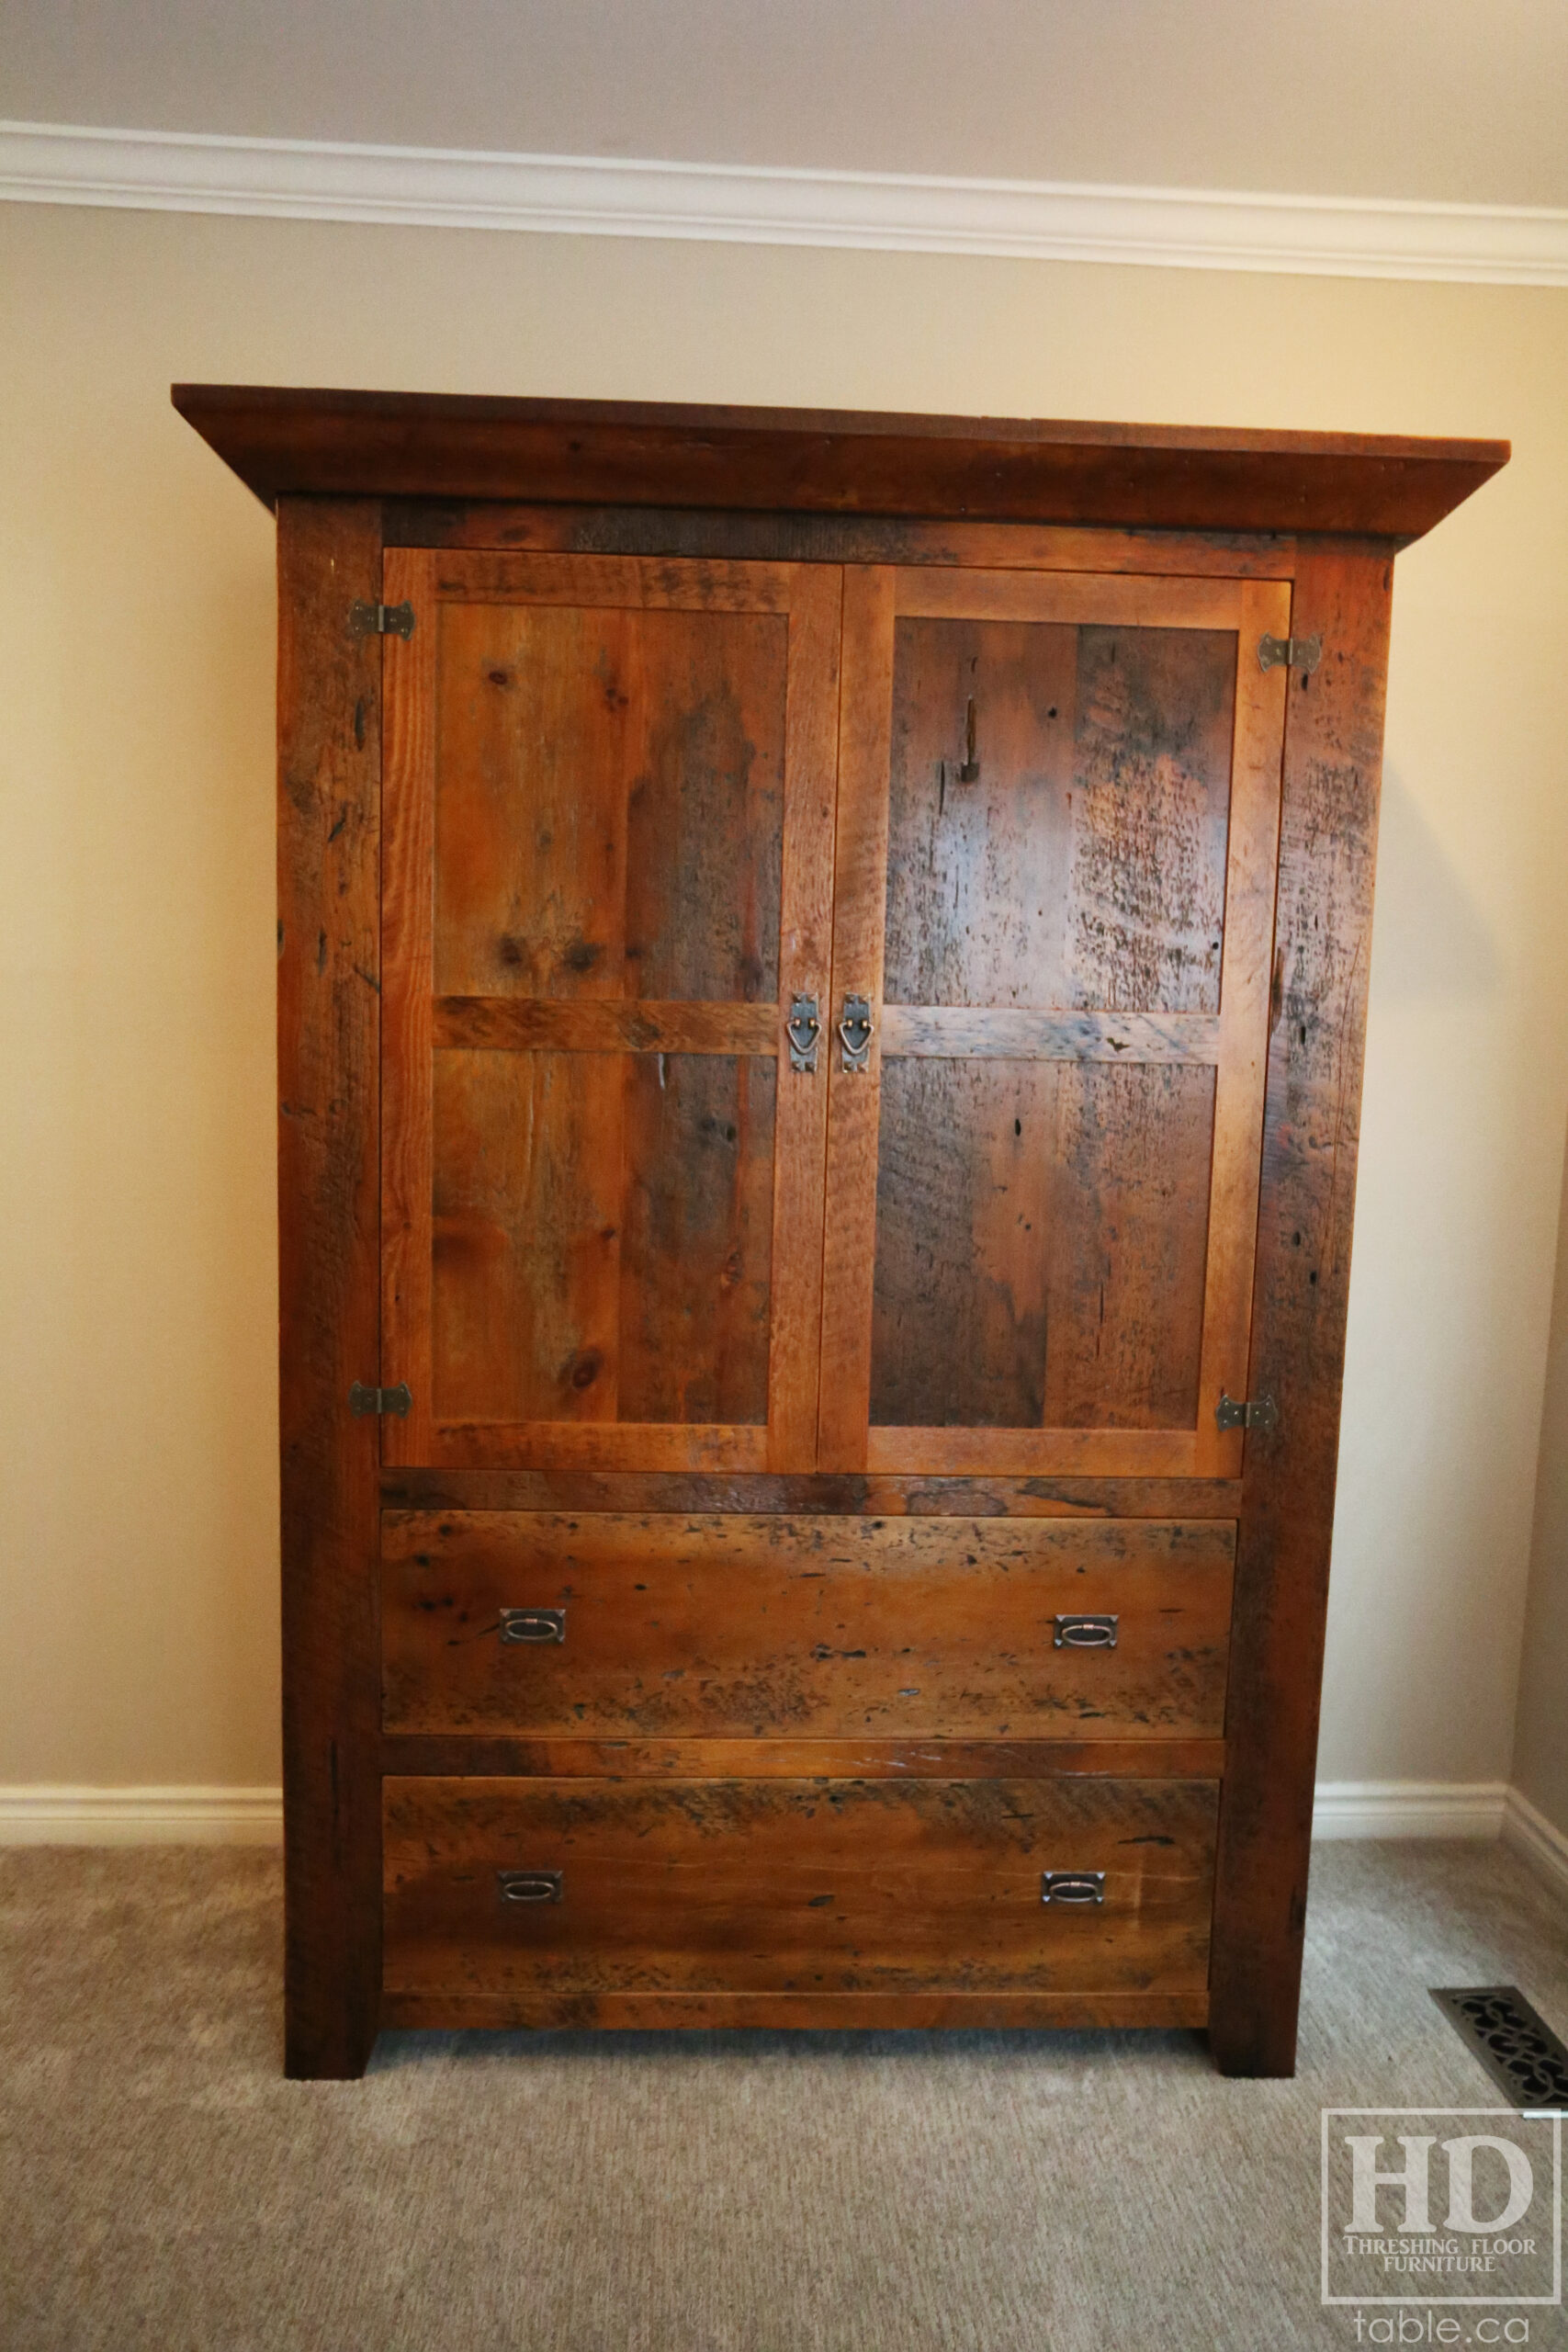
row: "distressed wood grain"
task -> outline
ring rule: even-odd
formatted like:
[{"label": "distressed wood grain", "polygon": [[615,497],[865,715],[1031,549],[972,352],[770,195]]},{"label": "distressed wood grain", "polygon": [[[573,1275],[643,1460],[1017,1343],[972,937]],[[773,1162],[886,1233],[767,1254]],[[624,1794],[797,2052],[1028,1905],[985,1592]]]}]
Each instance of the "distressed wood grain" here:
[{"label": "distressed wood grain", "polygon": [[[970,1740],[1067,1736],[1158,1740],[1222,1735],[1234,1528],[1222,1521],[1077,1525],[1061,1521],[626,1516],[388,1514],[382,1521],[383,1723],[389,1732],[512,1731],[544,1737],[925,1736]],[[563,1611],[564,1638],[547,1645],[502,1643],[500,1611],[510,1607]],[[1116,1614],[1116,1645],[1089,1649],[1056,1645],[1058,1614]]]},{"label": "distressed wood grain", "polygon": [[778,1012],[782,1023],[798,997],[817,1001],[821,1026],[816,1069],[798,1070],[784,1051],[777,1059],[767,1401],[768,1467],[782,1471],[816,1465],[821,1367],[826,1158],[832,1014],[830,1008],[843,581],[841,571],[802,569],[792,575],[787,698]]},{"label": "distressed wood grain", "polygon": [[1168,1479],[1196,1476],[1196,1433],[1190,1430],[1093,1428],[1089,1429],[899,1425],[870,1428],[864,1450],[869,1471],[931,1477],[1067,1478],[1077,1476],[1120,1481],[1144,1476]]},{"label": "distressed wood grain", "polygon": [[[816,1466],[829,1471],[864,1468],[870,1389],[869,1341],[875,1248],[875,1192],[881,1062],[880,1023],[887,862],[887,768],[894,652],[893,572],[876,566],[845,575],[835,846],[832,978],[823,1041],[829,1079],[826,1186],[830,1210],[824,1224],[820,1395]],[[869,1002],[873,1027],[868,1068],[845,1069],[837,1028],[846,999],[853,993]]]},{"label": "distressed wood grain", "polygon": [[1219,1053],[1213,1111],[1213,1148],[1197,1404],[1198,1467],[1209,1475],[1234,1476],[1241,1469],[1242,1432],[1219,1430],[1216,1418],[1222,1396],[1243,1394],[1248,1350],[1270,999],[1279,847],[1283,721],[1288,673],[1280,666],[1262,672],[1256,652],[1264,634],[1290,636],[1290,596],[1281,583],[1247,583],[1243,590],[1243,619],[1237,650],[1235,744],[1225,884]]},{"label": "distressed wood grain", "polygon": [[1004,570],[900,567],[897,574],[896,611],[899,618],[954,619],[970,623],[1055,625],[1234,632],[1239,624],[1238,584],[1229,578],[1147,580],[1134,574],[1038,573]]},{"label": "distressed wood grain", "polygon": [[529,1737],[507,1733],[385,1733],[381,1743],[382,1770],[396,1777],[568,1779],[638,1779],[649,1776],[698,1780],[775,1777],[854,1779],[997,1779],[1072,1777],[1220,1781],[1224,1768],[1224,1739],[1201,1737],[965,1740],[952,1738],[660,1738]]},{"label": "distressed wood grain", "polygon": [[565,1001],[520,997],[438,997],[434,1009],[434,1040],[438,1048],[506,1052],[647,1053],[776,1056],[782,1051],[783,1015],[774,1003],[661,1001],[629,1000]]},{"label": "distressed wood grain", "polygon": [[1358,1136],[1392,569],[1387,550],[1328,544],[1303,550],[1292,601],[1292,631],[1325,639],[1320,670],[1292,676],[1285,741],[1276,944],[1282,961],[1280,1014],[1269,1046],[1248,1393],[1272,1395],[1280,1408],[1279,1428],[1247,1435],[1227,1735],[1230,1753],[1217,1868],[1211,2041],[1218,2065],[1232,2075],[1277,2075],[1293,2072],[1337,1457]]},{"label": "distressed wood grain", "polygon": [[503,1510],[848,1513],[874,1517],[923,1516],[1234,1518],[1240,1506],[1241,1481],[1140,1476],[1123,1480],[1064,1476],[981,1477],[852,1474],[785,1475],[561,1472],[453,1467],[388,1470],[381,1478],[384,1508],[418,1510]]},{"label": "distressed wood grain", "polygon": [[838,515],[633,507],[390,499],[383,506],[387,545],[849,564],[874,563],[1190,576],[1290,578],[1296,544],[1292,535],[1074,528],[1026,523],[934,522],[917,517]]},{"label": "distressed wood grain", "polygon": [[429,1459],[435,1376],[433,1250],[434,1133],[432,1007],[434,923],[436,626],[430,589],[431,556],[398,549],[386,555],[381,595],[394,604],[409,604],[417,615],[413,636],[383,638],[385,768],[382,779],[383,857],[380,879],[381,1092],[381,1319],[386,1383],[407,1385],[412,1399],[408,1416],[382,1424],[382,1458],[389,1463]]},{"label": "distressed wood grain", "polygon": [[383,1995],[383,2015],[389,2027],[441,2030],[984,2030],[1201,2028],[1210,2013],[1207,1993],[821,1994],[477,1994],[464,1990],[426,1993],[389,1988]]},{"label": "distressed wood grain", "polygon": [[[1258,848],[1256,736],[1272,720],[1276,775],[1280,698],[1250,692],[1253,628],[1286,610],[1277,592],[1242,582],[897,572],[889,761],[888,875],[867,1464],[907,1472],[1101,1470],[1110,1475],[1235,1465],[1196,1461],[1205,1330],[1213,1368],[1244,1348],[1247,1148],[1256,1159],[1260,1099],[1238,1144],[1245,1089],[1232,1082],[1216,1163],[1216,1077],[1223,1057],[1260,1069],[1267,1000],[1233,983],[1226,1023],[1220,995],[1229,883],[1244,933],[1232,968],[1252,970]],[[1156,1455],[1111,1440],[1122,1430],[1168,1435]],[[1241,759],[1241,821],[1232,825],[1232,752]],[[1062,1432],[1098,1432],[1092,1458]],[[1237,674],[1248,690],[1237,735]]]},{"label": "distressed wood grain", "polygon": [[[589,1002],[624,999],[777,1001],[787,618],[774,612],[704,610],[702,566],[671,566],[687,600],[679,609],[602,609],[589,600],[602,560],[571,565],[593,579],[534,583],[548,605],[507,601],[456,602],[478,557],[437,580],[440,686],[436,773],[436,988],[440,994]],[[767,567],[733,567],[756,583],[752,602],[786,591],[790,575]],[[640,582],[649,566],[621,566]]]},{"label": "distressed wood grain", "polygon": [[[392,1995],[951,1992],[1201,1995],[1206,1988],[1215,1792],[1213,1783],[1049,1779],[1003,1781],[388,1781],[385,1784],[386,1989]],[[1070,1907],[1041,1902],[1042,1872],[1067,1869],[1105,1872],[1104,1904]],[[500,1901],[499,1871],[559,1871],[562,1900],[523,1906]]]},{"label": "distressed wood grain", "polygon": [[466,396],[180,384],[171,388],[175,407],[267,503],[283,492],[525,500],[985,519],[1230,532],[1371,532],[1404,541],[1427,529],[1508,459],[1506,442],[846,412],[522,400]]},{"label": "distressed wood grain", "polygon": [[1184,1013],[1113,1013],[1078,1010],[1052,1012],[1003,1005],[887,1003],[883,1015],[883,1057],[1100,1061],[1130,1066],[1149,1062],[1213,1064],[1220,1055],[1220,1023],[1214,1015]]},{"label": "distressed wood grain", "polygon": [[809,1468],[816,1441],[826,1079],[780,1091],[779,1032],[794,989],[826,999],[831,913],[839,572],[763,564],[423,550],[389,561],[417,619],[393,662],[389,983],[396,1102],[387,1157],[389,1331],[420,1375],[410,1421],[386,1440],[391,1460],[615,1468]]},{"label": "distressed wood grain", "polygon": [[523,1421],[484,1419],[437,1423],[429,1452],[434,1467],[663,1472],[761,1472],[767,1468],[768,1433],[764,1424],[671,1423],[584,1419]]},{"label": "distressed wood grain", "polygon": [[345,2078],[362,2073],[377,2030],[380,1985],[380,1850],[377,1550],[378,1422],[350,1415],[349,1385],[380,1381],[378,1132],[381,696],[379,640],[350,638],[350,605],[381,597],[381,551],[376,507],[362,502],[283,501],[278,524],[278,1205],[285,1860],[285,2066],[295,2078]]},{"label": "distressed wood grain", "polygon": [[[912,1058],[884,1061],[872,1336],[872,1463],[891,1469],[1068,1468],[1039,1444],[1022,1465],[999,1442],[1001,1432],[1099,1432],[1106,1475],[1134,1475],[1144,1459],[1116,1447],[1115,1431],[1192,1431],[1197,1409],[1213,1130],[1213,1070],[1200,1066]],[[912,1430],[965,1431],[966,1456],[916,1453]]]}]

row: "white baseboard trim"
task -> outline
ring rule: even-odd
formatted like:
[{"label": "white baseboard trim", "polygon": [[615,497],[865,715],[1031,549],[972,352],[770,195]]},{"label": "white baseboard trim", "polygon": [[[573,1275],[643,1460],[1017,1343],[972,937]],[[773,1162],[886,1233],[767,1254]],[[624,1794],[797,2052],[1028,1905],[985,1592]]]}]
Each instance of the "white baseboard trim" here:
[{"label": "white baseboard trim", "polygon": [[[189,1785],[128,1787],[27,1784],[0,1788],[0,1845],[110,1845],[166,1843],[276,1844],[282,1835],[281,1792],[277,1788]],[[1357,1781],[1318,1784],[1314,1803],[1314,1837],[1320,1839],[1503,1838],[1546,1878],[1568,1893],[1568,1839],[1520,1793],[1503,1783]]]},{"label": "white baseboard trim", "polygon": [[1568,209],[842,172],[411,148],[0,121],[0,198],[62,204],[375,223],[835,247],[1454,282],[1568,285]]},{"label": "white baseboard trim", "polygon": [[1315,1793],[1313,1833],[1315,1839],[1470,1838],[1494,1840],[1501,1835],[1509,1791],[1506,1783],[1454,1783],[1429,1781],[1347,1781],[1318,1784]]},{"label": "white baseboard trim", "polygon": [[1517,1788],[1509,1789],[1501,1833],[1504,1842],[1526,1862],[1537,1875],[1561,1894],[1568,1897],[1568,1838],[1543,1815]]},{"label": "white baseboard trim", "polygon": [[106,1787],[40,1784],[0,1787],[0,1846],[193,1844],[276,1845],[282,1837],[282,1793],[280,1788],[197,1785]]}]

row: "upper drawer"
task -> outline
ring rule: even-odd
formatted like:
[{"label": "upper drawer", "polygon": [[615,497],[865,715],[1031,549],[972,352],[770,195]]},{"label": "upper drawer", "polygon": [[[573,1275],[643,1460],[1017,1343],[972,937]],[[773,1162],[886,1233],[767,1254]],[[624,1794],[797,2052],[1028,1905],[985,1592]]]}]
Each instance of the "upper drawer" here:
[{"label": "upper drawer", "polygon": [[1222,1727],[1235,1528],[1231,1521],[1120,1521],[513,1513],[383,1514],[384,1724],[391,1732],[513,1732],[575,1736],[943,1736],[969,1738],[1219,1736]]}]

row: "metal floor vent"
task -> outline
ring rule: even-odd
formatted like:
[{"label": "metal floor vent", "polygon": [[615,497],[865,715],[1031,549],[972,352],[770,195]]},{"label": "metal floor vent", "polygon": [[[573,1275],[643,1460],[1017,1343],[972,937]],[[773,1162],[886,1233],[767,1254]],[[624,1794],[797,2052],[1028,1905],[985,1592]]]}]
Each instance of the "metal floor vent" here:
[{"label": "metal floor vent", "polygon": [[1568,2050],[1516,1986],[1432,1989],[1432,1996],[1471,2050],[1515,2107],[1521,2109],[1568,2109]]}]

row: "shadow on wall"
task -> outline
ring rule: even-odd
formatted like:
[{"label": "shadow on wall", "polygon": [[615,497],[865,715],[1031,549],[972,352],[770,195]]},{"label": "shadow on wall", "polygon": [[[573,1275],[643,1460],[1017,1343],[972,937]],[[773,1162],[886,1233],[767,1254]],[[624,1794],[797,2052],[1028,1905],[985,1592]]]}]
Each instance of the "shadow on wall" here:
[{"label": "shadow on wall", "polygon": [[1476,999],[1494,994],[1502,976],[1495,938],[1460,873],[1417,801],[1394,771],[1385,768],[1379,843],[1373,939],[1373,998],[1386,1005],[1440,996]]}]

